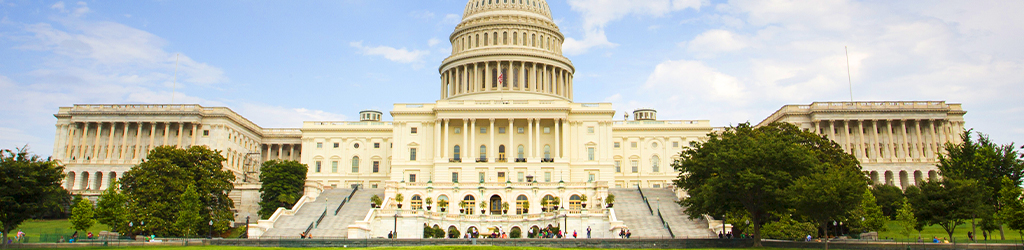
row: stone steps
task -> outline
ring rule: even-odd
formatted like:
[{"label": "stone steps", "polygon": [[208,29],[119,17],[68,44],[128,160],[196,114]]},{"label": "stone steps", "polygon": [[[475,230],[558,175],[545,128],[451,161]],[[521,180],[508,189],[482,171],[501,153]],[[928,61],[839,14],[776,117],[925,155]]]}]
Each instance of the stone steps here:
[{"label": "stone steps", "polygon": [[[370,205],[370,199],[373,195],[384,196],[384,189],[360,189],[353,195],[351,200],[335,215],[333,210],[327,212],[328,214],[321,223],[321,224],[310,232],[314,237],[347,238],[348,234],[348,226],[355,222],[364,218],[371,208]],[[338,204],[334,204],[331,209],[336,209]]]},{"label": "stone steps", "polygon": [[[293,215],[287,215],[279,217],[274,226],[261,236],[261,238],[273,238],[277,237],[290,238],[298,238],[302,232],[306,230],[311,223],[318,219],[321,214],[327,209],[336,208],[347,195],[351,193],[352,189],[327,189],[318,196],[316,200],[308,202],[304,205]],[[328,213],[333,215],[333,209]]]},{"label": "stone steps", "polygon": [[[631,238],[669,238],[670,235],[656,215],[652,215],[646,204],[644,202],[639,192],[634,188],[615,188],[609,189],[609,193],[616,195],[614,206],[617,218],[622,221],[627,226],[631,233]],[[617,235],[618,231],[613,233]]]},{"label": "stone steps", "polygon": [[655,219],[657,216],[657,210],[660,210],[665,221],[670,227],[676,238],[717,238],[709,228],[707,222],[702,219],[691,220],[685,213],[685,208],[677,204],[678,200],[672,189],[651,189],[643,189],[644,194],[648,199],[652,207],[655,211]]}]

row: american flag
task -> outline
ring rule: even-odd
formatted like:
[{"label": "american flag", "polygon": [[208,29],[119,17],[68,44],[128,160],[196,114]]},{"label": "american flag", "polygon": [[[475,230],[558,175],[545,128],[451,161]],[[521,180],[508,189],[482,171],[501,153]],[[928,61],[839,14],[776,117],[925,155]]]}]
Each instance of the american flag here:
[{"label": "american flag", "polygon": [[498,78],[497,81],[497,85],[502,86],[503,86],[503,76],[502,72],[499,72],[497,78]]}]

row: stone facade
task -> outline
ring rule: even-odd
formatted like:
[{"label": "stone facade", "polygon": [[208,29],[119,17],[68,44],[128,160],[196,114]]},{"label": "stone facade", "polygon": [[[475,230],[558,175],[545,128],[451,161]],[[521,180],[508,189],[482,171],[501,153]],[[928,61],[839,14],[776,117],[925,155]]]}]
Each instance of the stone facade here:
[{"label": "stone facade", "polygon": [[[324,189],[353,187],[384,189],[385,205],[348,227],[349,237],[378,237],[386,235],[391,222],[414,228],[398,235],[403,238],[420,238],[423,225],[464,226],[519,228],[561,223],[592,227],[602,237],[624,226],[603,203],[609,188],[671,188],[679,173],[670,166],[682,149],[722,128],[713,128],[708,120],[657,120],[654,109],[636,109],[632,119],[615,120],[612,103],[579,103],[573,101],[573,64],[560,53],[563,37],[543,0],[494,4],[469,1],[462,21],[451,35],[452,54],[440,64],[440,99],[433,103],[396,103],[390,112],[394,121],[382,121],[383,112],[368,110],[359,113],[360,121],[305,121],[300,128],[269,129],[260,127],[227,108],[192,105],[76,105],[58,110],[53,157],[67,165],[65,187],[74,193],[94,197],[145,157],[150,148],[165,145],[185,147],[199,145],[221,151],[227,159],[223,168],[236,174],[236,190],[230,194],[236,205],[237,223],[257,212],[260,163],[273,159],[296,160],[309,166],[304,200],[314,200]],[[936,177],[935,160],[943,142],[956,142],[964,126],[961,105],[941,102],[834,102],[785,106],[760,124],[783,121],[827,135],[860,159],[867,174],[875,181],[904,186]],[[469,203],[466,213],[459,213],[459,202]],[[449,200],[445,213],[436,201]],[[561,200],[542,208],[541,200]],[[400,204],[395,198],[399,193],[405,198]],[[428,210],[427,198],[436,202]]]}]

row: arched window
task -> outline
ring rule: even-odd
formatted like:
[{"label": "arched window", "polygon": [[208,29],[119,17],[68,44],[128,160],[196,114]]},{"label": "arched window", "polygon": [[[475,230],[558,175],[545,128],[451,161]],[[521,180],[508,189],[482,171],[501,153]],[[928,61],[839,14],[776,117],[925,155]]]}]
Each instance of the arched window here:
[{"label": "arched window", "polygon": [[554,198],[552,195],[547,195],[542,198],[542,201],[546,201],[547,205],[543,207],[545,208],[549,211],[553,211],[555,206],[559,205],[555,203]]},{"label": "arched window", "polygon": [[577,210],[582,208],[581,203],[581,196],[577,195],[573,194],[575,195],[570,196],[569,203],[569,208],[572,209]]},{"label": "arched window", "polygon": [[360,157],[356,156],[352,158],[352,173],[358,173],[359,171],[359,158]]},{"label": "arched window", "polygon": [[653,155],[651,159],[652,172],[659,172],[660,170],[660,159],[657,155]]},{"label": "arched window", "polygon": [[464,204],[465,205],[459,208],[464,209],[465,209],[466,214],[474,214],[473,212],[475,209],[475,197],[471,195],[466,195],[463,200]]},{"label": "arched window", "polygon": [[497,32],[493,32],[493,44],[497,45],[498,43],[498,34]]},{"label": "arched window", "polygon": [[549,145],[544,145],[543,151],[544,153],[544,158],[549,159],[551,159],[551,149]]},{"label": "arched window", "polygon": [[528,211],[524,211],[525,204],[529,202],[527,197],[524,195],[519,195],[516,199],[516,214],[523,214]]},{"label": "arched window", "polygon": [[514,32],[513,31],[512,42],[513,40],[513,45],[517,45],[519,44],[518,37],[518,33]]},{"label": "arched window", "polygon": [[455,160],[457,160],[461,159],[461,152],[460,147],[459,145],[455,145],[453,151],[454,149],[454,153],[453,155]]},{"label": "arched window", "polygon": [[445,195],[439,195],[437,199],[438,208],[443,208],[447,209],[447,207],[451,204],[447,204],[444,202],[441,201],[447,201],[449,200],[447,196]]},{"label": "arched window", "polygon": [[520,144],[517,149],[517,158],[521,159],[525,159],[524,154],[524,145],[522,145]]},{"label": "arched window", "polygon": [[490,40],[488,38],[489,33],[488,35],[488,33],[484,33],[484,46],[487,46]]},{"label": "arched window", "polygon": [[505,146],[503,145],[499,145],[498,152],[499,153],[498,157],[501,159],[506,159],[505,148]]},{"label": "arched window", "polygon": [[413,210],[417,210],[422,209],[423,205],[423,203],[422,199],[420,195],[413,195],[410,201],[411,207]]},{"label": "arched window", "polygon": [[481,145],[480,148],[480,159],[486,159],[487,157],[487,152],[486,147],[485,145]]},{"label": "arched window", "polygon": [[508,39],[507,32],[503,32],[502,35],[502,45],[508,45]]}]

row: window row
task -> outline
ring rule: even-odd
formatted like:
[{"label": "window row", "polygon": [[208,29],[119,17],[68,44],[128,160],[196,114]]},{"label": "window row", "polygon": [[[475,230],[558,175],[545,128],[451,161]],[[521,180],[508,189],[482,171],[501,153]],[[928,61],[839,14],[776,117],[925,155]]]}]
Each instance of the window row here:
[{"label": "window row", "polygon": [[[650,162],[651,172],[661,172],[660,169],[661,161],[659,156],[655,155],[650,158]],[[639,173],[639,159],[634,157],[630,161],[631,173]],[[614,162],[615,173],[622,173],[622,160],[617,158]]]}]

